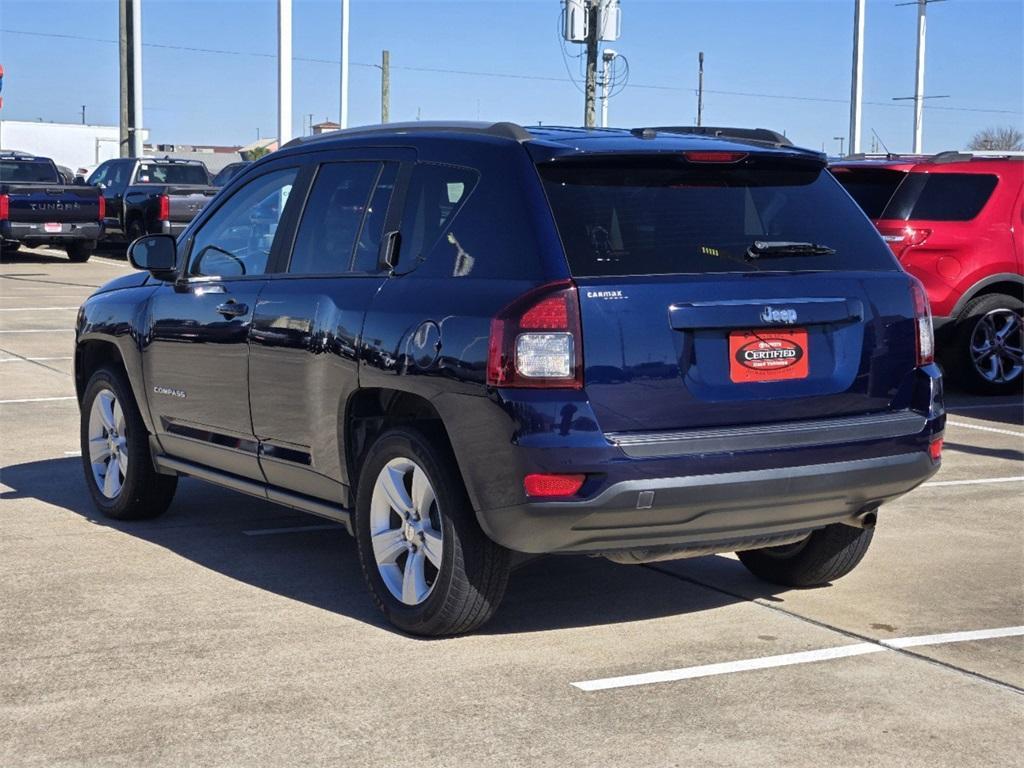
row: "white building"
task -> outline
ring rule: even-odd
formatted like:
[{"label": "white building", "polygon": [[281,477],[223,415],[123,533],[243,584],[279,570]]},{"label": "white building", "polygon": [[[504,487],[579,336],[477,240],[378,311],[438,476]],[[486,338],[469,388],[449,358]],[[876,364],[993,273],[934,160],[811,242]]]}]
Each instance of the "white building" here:
[{"label": "white building", "polygon": [[[0,120],[0,149],[22,151],[51,158],[59,165],[65,166],[77,172],[81,168],[92,169],[104,160],[119,157],[119,126],[93,125],[7,120]],[[143,139],[148,139],[148,131],[143,131]]]}]

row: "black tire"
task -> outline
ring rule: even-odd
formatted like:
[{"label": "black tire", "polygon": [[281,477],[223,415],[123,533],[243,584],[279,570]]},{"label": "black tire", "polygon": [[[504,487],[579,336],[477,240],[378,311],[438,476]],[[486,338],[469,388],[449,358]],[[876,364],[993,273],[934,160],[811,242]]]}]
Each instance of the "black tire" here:
[{"label": "black tire", "polygon": [[805,588],[823,586],[847,574],[857,566],[866,554],[873,536],[873,528],[856,528],[840,524],[833,524],[814,532],[807,538],[794,544],[737,552],[739,559],[755,576],[769,582],[790,587]]},{"label": "black tire", "polygon": [[135,217],[128,221],[126,231],[127,240],[129,244],[135,240],[148,234],[141,218]]},{"label": "black tire", "polygon": [[15,241],[6,243],[0,244],[0,255],[6,256],[10,256],[15,254],[19,251],[21,244]]},{"label": "black tire", "polygon": [[[178,477],[159,474],[155,471],[149,446],[148,433],[137,406],[130,387],[121,371],[113,368],[103,367],[93,373],[86,387],[81,406],[81,440],[82,462],[86,484],[97,509],[108,517],[120,520],[137,520],[157,517],[166,511],[174,495]],[[89,426],[94,400],[105,391],[112,391],[124,415],[124,437],[126,442],[127,470],[119,494],[109,499],[102,491],[94,474],[90,456]]]},{"label": "black tire", "polygon": [[989,318],[995,318],[996,325],[1000,323],[1002,318],[1012,312],[1016,314],[1016,332],[1008,335],[1016,339],[1009,342],[1020,355],[1022,339],[1021,319],[1024,312],[1024,303],[1018,298],[1004,294],[988,294],[976,298],[967,303],[958,317],[951,337],[952,343],[949,349],[943,354],[944,372],[955,382],[968,391],[984,395],[1005,395],[1020,392],[1024,381],[1024,368],[1018,363],[1015,368],[1003,369],[1006,375],[1002,377],[996,375],[990,378],[983,374],[975,364],[971,340],[984,335],[983,326]]},{"label": "black tire", "polygon": [[88,261],[96,247],[96,243],[91,241],[89,242],[75,242],[68,245],[66,250],[69,260],[76,263],[83,263]]},{"label": "black tire", "polygon": [[[493,615],[503,597],[510,570],[510,552],[489,539],[480,528],[449,447],[443,437],[430,435],[411,428],[398,428],[383,434],[369,450],[359,475],[354,525],[362,571],[375,603],[394,626],[407,633],[432,637],[462,634],[477,629]],[[377,478],[390,461],[403,458],[410,460],[424,471],[433,489],[443,537],[443,555],[429,594],[418,605],[407,605],[393,595],[383,580],[371,543],[371,502]]]}]

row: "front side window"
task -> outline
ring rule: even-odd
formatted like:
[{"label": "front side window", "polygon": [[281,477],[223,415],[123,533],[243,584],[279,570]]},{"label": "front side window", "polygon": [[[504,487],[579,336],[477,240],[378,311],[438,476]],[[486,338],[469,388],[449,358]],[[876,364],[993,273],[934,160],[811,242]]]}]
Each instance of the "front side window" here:
[{"label": "front side window", "polygon": [[320,168],[306,204],[298,230],[288,271],[293,274],[336,274],[350,272],[354,249],[370,203],[371,193],[382,166],[377,162],[339,162],[323,164]]},{"label": "front side window", "polygon": [[253,179],[243,186],[212,214],[195,235],[191,251],[189,275],[231,277],[265,274],[279,222],[297,174],[297,169],[290,168],[275,171]]}]

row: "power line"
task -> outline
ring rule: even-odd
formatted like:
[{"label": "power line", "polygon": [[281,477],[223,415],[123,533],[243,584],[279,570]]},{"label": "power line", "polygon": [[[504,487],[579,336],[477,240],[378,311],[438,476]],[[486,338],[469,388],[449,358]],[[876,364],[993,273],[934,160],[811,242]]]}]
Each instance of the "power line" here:
[{"label": "power line", "polygon": [[[548,82],[565,84],[570,82],[579,87],[570,77],[536,75],[403,65],[393,65],[391,69],[416,72]],[[843,98],[705,89],[703,93],[728,96],[822,103],[848,104],[848,98]],[[157,43],[143,43],[144,47],[200,53],[266,58],[275,59],[277,54],[256,52],[206,48]],[[116,40],[77,35],[6,29],[0,29],[0,33],[117,44]],[[941,111],[1021,115],[1024,111],[975,107],[928,106],[930,110]],[[696,93],[696,89],[684,87],[630,82],[629,87],[633,89]],[[332,59],[295,56],[294,61],[339,65],[341,59]],[[890,108],[912,108],[912,105],[866,100],[865,104]],[[378,64],[350,61],[351,66],[379,69]]]}]

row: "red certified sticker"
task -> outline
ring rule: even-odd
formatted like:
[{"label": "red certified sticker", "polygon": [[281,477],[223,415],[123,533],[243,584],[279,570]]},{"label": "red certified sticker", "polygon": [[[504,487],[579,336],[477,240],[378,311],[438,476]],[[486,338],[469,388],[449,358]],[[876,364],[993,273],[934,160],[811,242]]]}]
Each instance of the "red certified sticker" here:
[{"label": "red certified sticker", "polygon": [[758,331],[734,331],[729,334],[730,379],[734,382],[773,381],[807,378],[809,369],[808,365],[807,332],[803,329],[778,330],[773,329]]}]

